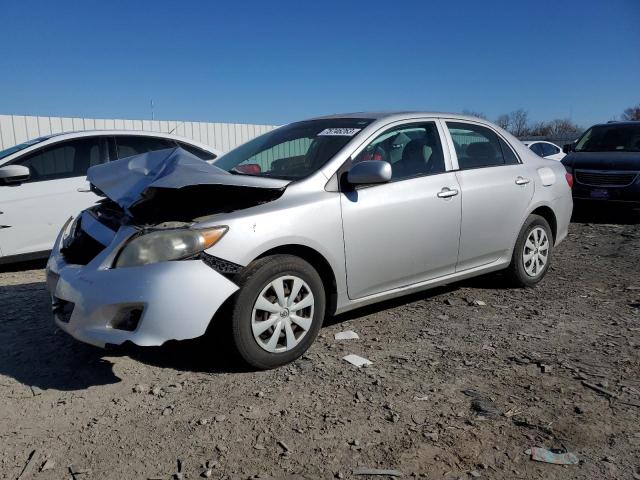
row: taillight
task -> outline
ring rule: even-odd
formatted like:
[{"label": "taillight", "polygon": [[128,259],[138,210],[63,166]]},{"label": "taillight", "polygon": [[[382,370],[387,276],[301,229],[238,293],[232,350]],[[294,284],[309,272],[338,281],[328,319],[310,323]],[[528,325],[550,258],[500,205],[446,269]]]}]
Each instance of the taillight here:
[{"label": "taillight", "polygon": [[570,188],[573,188],[574,181],[573,179],[573,175],[570,173],[566,172],[565,175],[566,180]]}]

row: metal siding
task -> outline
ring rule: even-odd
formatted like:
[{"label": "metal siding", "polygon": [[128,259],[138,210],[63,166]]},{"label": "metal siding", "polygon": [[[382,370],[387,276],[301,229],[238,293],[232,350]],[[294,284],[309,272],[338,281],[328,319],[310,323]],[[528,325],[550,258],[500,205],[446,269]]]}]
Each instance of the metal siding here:
[{"label": "metal siding", "polygon": [[[102,119],[38,116],[0,115],[0,148],[5,149],[27,140],[50,134],[83,130],[107,130],[111,129],[130,130],[141,130],[175,134],[204,143],[223,151],[227,151],[277,127],[273,125],[249,124],[235,124],[214,122],[162,121],[119,119]],[[286,153],[282,151],[275,152],[271,151],[265,154],[264,161],[272,161],[274,157]],[[294,146],[283,146],[282,148],[298,150],[304,149],[307,145],[302,144]]]}]

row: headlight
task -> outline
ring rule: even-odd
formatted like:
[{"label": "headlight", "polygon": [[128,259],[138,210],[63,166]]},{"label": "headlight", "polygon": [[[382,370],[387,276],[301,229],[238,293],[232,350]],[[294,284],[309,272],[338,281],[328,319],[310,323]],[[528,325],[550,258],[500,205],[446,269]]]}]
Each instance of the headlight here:
[{"label": "headlight", "polygon": [[227,227],[215,227],[215,228],[199,230],[186,229],[164,230],[154,231],[140,236],[127,243],[121,251],[116,261],[116,268],[137,266],[160,262],[180,259],[192,256],[214,245],[227,232]]}]

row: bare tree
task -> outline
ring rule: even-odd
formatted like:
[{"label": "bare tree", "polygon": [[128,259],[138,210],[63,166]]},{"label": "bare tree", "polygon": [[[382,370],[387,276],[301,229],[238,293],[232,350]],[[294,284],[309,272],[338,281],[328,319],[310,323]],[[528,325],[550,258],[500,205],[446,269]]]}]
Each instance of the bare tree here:
[{"label": "bare tree", "polygon": [[568,119],[556,119],[548,123],[549,125],[550,131],[549,135],[557,137],[566,137],[578,134],[582,129],[577,125]]},{"label": "bare tree", "polygon": [[511,120],[509,115],[507,114],[502,114],[497,118],[495,123],[501,128],[505,130],[509,130],[511,124]]},{"label": "bare tree", "polygon": [[461,112],[465,115],[471,116],[483,119],[487,119],[487,116],[483,113],[475,111],[465,109]]},{"label": "bare tree", "polygon": [[528,135],[533,136],[550,136],[552,129],[549,123],[543,121],[539,121],[529,128]]},{"label": "bare tree", "polygon": [[513,135],[517,137],[521,137],[527,135],[528,131],[528,112],[523,109],[519,109],[514,111],[509,114],[511,124],[510,126],[510,130]]},{"label": "bare tree", "polygon": [[621,118],[624,120],[630,121],[635,120],[640,120],[640,104],[639,104],[632,107],[626,108],[621,116]]}]

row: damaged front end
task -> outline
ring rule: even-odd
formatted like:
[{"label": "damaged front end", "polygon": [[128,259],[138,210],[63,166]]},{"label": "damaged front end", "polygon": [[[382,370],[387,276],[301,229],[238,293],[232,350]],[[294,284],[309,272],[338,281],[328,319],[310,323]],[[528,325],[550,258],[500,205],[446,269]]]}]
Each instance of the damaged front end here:
[{"label": "damaged front end", "polygon": [[[124,226],[134,228],[141,234],[172,228],[189,228],[197,218],[225,212],[231,212],[252,207],[276,200],[282,195],[289,182],[285,180],[232,174],[207,163],[179,148],[152,152],[112,162],[89,169],[87,177],[94,192],[106,198],[93,207],[84,211],[71,228],[70,234],[64,239],[61,252],[70,263],[85,265],[109,245],[119,229]],[[233,269],[228,265],[226,270]]]},{"label": "damaged front end", "polygon": [[[91,168],[87,175],[93,189],[107,198],[83,212],[62,230],[55,244],[47,266],[47,285],[52,297],[53,312],[58,326],[78,339],[95,345],[120,344],[129,341],[138,345],[160,345],[167,341],[194,338],[203,334],[218,309],[239,287],[230,280],[243,266],[209,255],[205,251],[223,237],[227,230],[226,226],[200,227],[195,218],[251,207],[280,198],[288,181],[231,174],[208,164],[180,149],[153,152]],[[184,316],[183,305],[189,305],[189,316]]]}]

